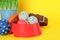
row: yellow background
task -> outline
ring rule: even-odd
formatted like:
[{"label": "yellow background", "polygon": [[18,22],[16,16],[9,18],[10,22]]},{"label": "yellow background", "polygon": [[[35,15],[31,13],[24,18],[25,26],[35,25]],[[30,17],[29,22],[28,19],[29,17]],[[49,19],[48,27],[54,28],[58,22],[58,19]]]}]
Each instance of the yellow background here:
[{"label": "yellow background", "polygon": [[19,2],[19,13],[21,11],[25,11],[29,13],[31,12],[34,13],[41,14],[47,17],[48,19],[48,26],[45,26],[41,27],[42,31],[42,35],[36,37],[28,38],[17,38],[12,35],[0,36],[0,40],[60,40],[60,0],[21,0],[17,1]]}]

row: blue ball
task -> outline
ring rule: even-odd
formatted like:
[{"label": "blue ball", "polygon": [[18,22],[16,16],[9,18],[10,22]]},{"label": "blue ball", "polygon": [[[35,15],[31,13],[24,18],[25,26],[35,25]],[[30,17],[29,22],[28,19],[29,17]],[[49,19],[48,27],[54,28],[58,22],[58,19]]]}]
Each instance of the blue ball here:
[{"label": "blue ball", "polygon": [[7,34],[10,30],[10,24],[5,20],[0,20],[0,35]]},{"label": "blue ball", "polygon": [[19,14],[19,19],[21,20],[25,20],[29,17],[28,13],[27,13],[23,11]]}]

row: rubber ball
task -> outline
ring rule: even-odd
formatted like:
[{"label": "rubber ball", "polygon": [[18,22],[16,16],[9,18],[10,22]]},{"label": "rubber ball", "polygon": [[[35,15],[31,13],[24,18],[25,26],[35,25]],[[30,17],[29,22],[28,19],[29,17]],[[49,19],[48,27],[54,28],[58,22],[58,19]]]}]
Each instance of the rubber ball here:
[{"label": "rubber ball", "polygon": [[28,17],[27,21],[29,22],[27,23],[33,24],[38,23],[38,19],[34,16],[30,16],[31,17]]},{"label": "rubber ball", "polygon": [[29,17],[28,13],[27,13],[23,11],[20,13],[19,14],[19,19],[21,20],[25,20]]},{"label": "rubber ball", "polygon": [[8,20],[3,20],[5,19],[1,20],[0,21],[0,35],[7,34],[10,30],[10,24],[6,21]]}]

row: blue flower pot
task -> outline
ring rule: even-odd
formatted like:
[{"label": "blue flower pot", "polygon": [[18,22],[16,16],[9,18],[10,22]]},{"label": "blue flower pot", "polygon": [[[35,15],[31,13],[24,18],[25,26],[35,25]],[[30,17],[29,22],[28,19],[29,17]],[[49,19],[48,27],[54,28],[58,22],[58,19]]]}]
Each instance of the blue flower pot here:
[{"label": "blue flower pot", "polygon": [[3,19],[4,19],[8,20],[11,16],[17,12],[17,10],[0,10],[0,11],[2,18]]}]

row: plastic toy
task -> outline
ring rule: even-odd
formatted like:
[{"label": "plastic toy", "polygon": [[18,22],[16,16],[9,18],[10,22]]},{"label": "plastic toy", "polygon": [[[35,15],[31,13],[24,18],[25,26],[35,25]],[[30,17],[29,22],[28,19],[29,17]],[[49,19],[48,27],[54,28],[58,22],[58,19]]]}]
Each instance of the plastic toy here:
[{"label": "plastic toy", "polygon": [[0,35],[7,34],[10,30],[10,24],[6,21],[8,20],[3,20],[5,19],[1,20],[0,21]]},{"label": "plastic toy", "polygon": [[16,23],[19,24],[27,24],[27,21],[25,20],[20,20]]},{"label": "plastic toy", "polygon": [[30,24],[33,24],[38,23],[38,19],[34,16],[30,16],[27,20]]},{"label": "plastic toy", "polygon": [[19,19],[21,20],[25,20],[29,17],[28,13],[27,13],[23,11],[19,14]]}]

